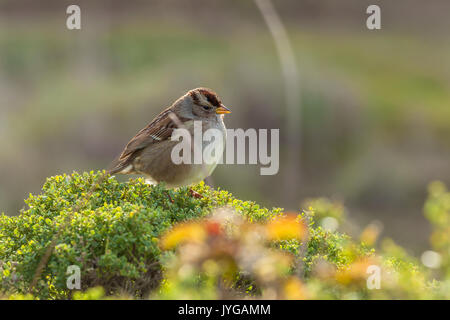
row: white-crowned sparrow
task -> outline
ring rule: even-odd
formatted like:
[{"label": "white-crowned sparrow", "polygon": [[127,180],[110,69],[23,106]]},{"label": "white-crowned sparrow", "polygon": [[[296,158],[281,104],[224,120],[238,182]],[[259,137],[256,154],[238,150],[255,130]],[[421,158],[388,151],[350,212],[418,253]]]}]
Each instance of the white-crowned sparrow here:
[{"label": "white-crowned sparrow", "polygon": [[[168,187],[176,187],[188,185],[198,182],[210,175],[216,166],[218,162],[207,164],[188,164],[184,163],[176,164],[172,161],[171,155],[173,147],[180,141],[171,141],[172,131],[177,128],[187,129],[192,137],[194,129],[194,121],[201,121],[203,132],[211,128],[219,129],[223,136],[222,147],[226,138],[226,130],[223,120],[224,114],[231,112],[222,104],[216,93],[209,89],[203,88],[196,88],[188,92],[177,100],[169,107],[163,111],[149,124],[130,140],[121,154],[115,162],[109,173],[134,174],[142,174],[155,183],[165,182]],[[203,141],[203,150],[206,145]],[[224,153],[222,148],[219,152]]]}]

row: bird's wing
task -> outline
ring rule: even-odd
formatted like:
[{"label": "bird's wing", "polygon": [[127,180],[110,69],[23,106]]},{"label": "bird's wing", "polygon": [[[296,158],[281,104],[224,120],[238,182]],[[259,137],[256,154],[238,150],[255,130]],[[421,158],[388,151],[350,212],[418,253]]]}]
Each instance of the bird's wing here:
[{"label": "bird's wing", "polygon": [[166,110],[159,115],[149,124],[139,132],[130,140],[110,171],[110,173],[116,173],[121,171],[128,166],[139,153],[142,150],[152,144],[166,140],[170,138],[174,129],[178,128],[177,123],[183,121],[175,116],[172,111]]}]

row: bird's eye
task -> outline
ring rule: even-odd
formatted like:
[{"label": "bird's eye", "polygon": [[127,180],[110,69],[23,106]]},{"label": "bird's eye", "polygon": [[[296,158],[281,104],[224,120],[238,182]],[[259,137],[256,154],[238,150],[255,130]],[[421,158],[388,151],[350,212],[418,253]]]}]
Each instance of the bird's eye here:
[{"label": "bird's eye", "polygon": [[213,108],[212,107],[207,105],[203,105],[202,107],[205,111],[209,111]]}]

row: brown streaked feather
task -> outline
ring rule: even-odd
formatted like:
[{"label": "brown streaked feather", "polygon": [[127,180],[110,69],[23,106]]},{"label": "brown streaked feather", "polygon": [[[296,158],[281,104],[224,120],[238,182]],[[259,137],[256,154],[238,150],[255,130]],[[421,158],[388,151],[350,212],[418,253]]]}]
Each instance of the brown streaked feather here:
[{"label": "brown streaked feather", "polygon": [[[157,143],[166,140],[170,138],[174,129],[178,127],[169,115],[173,111],[166,109],[156,117],[153,121],[140,131],[130,140],[114,165],[109,171],[111,174],[120,172],[130,165],[133,161],[141,152],[145,148],[151,144]],[[178,121],[183,121],[183,118]]]}]

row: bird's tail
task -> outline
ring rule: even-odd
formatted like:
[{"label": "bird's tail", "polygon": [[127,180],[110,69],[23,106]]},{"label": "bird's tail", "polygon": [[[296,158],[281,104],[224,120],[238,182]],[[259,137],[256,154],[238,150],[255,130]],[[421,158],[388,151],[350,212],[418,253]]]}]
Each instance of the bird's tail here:
[{"label": "bird's tail", "polygon": [[127,162],[129,161],[121,161],[119,156],[110,164],[105,171],[111,175],[118,173],[127,173],[129,172],[124,172],[127,168],[131,166],[132,165]]}]

